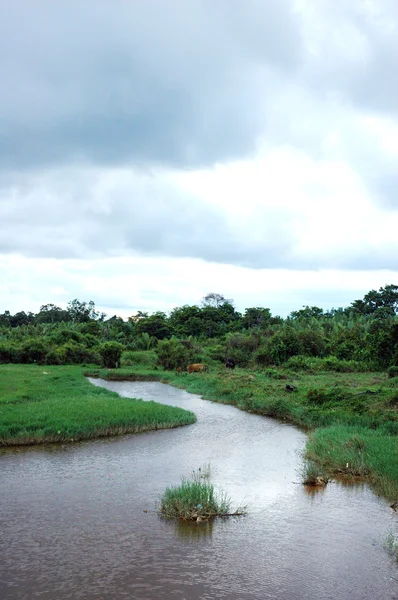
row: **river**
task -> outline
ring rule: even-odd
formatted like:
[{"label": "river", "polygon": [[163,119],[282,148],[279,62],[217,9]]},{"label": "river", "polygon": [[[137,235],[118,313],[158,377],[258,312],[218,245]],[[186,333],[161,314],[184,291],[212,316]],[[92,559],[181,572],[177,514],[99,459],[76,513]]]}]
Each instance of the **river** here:
[{"label": "river", "polygon": [[[180,428],[70,444],[0,450],[0,600],[132,600],[213,600],[217,599],[238,600],[378,600],[398,599],[398,567],[384,546],[388,535],[397,528],[397,515],[365,485],[347,486],[332,482],[325,489],[309,490],[300,484],[301,453],[305,443],[305,434],[290,425],[240,411],[234,407],[205,401],[198,396],[155,382],[110,382],[92,380],[93,385],[101,385],[124,396],[137,397],[186,408],[196,413],[198,423]],[[212,523],[185,524],[165,521],[158,517],[155,504],[165,489],[204,465],[210,465],[211,481],[231,498],[234,507],[248,505],[248,516],[217,520]]]}]

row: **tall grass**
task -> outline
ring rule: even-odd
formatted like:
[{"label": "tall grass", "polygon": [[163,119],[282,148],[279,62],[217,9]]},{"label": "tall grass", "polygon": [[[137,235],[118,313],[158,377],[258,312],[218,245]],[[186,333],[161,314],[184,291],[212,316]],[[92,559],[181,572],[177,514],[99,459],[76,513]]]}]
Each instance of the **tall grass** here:
[{"label": "tall grass", "polygon": [[193,413],[176,407],[171,407],[156,403],[122,398],[117,394],[101,388],[92,386],[84,377],[82,368],[70,366],[0,365],[0,446],[40,444],[47,442],[73,441],[103,436],[117,435],[179,426],[194,422],[196,418]]},{"label": "tall grass", "polygon": [[[161,498],[160,513],[162,517],[190,521],[197,521],[213,519],[218,516],[226,516],[230,515],[231,505],[229,498],[222,492],[216,492],[214,486],[208,481],[208,477],[200,470],[193,472],[190,478],[182,478],[180,485],[175,487],[168,487]],[[237,510],[234,514],[241,514],[244,512]]]},{"label": "tall grass", "polygon": [[341,425],[318,429],[310,434],[305,454],[307,460],[321,466],[324,471],[330,474],[343,476],[347,478],[358,477],[365,477],[371,482],[378,493],[390,499],[398,499],[398,437],[385,435],[376,430],[372,430],[362,427],[354,427]]}]

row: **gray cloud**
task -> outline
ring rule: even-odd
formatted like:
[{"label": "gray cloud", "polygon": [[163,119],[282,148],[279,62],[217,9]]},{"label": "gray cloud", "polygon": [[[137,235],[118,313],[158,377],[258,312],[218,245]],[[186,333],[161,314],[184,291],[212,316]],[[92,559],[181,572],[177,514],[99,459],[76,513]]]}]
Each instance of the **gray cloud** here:
[{"label": "gray cloud", "polygon": [[206,204],[193,195],[183,194],[163,177],[140,172],[131,173],[121,170],[112,171],[105,175],[102,170],[57,170],[43,175],[24,175],[21,185],[12,179],[0,189],[0,254],[20,253],[29,258],[96,259],[103,257],[138,256],[193,258],[215,263],[230,264],[257,269],[271,268],[300,269],[332,268],[369,270],[381,268],[397,268],[396,253],[385,241],[377,246],[363,241],[346,251],[338,244],[326,252],[321,249],[301,251],[295,218],[286,208],[277,209],[257,208],[255,215],[243,225],[229,223],[227,210]]},{"label": "gray cloud", "polygon": [[[368,111],[394,118],[398,91],[398,42],[395,35],[398,7],[392,0],[305,3],[305,11],[292,10],[299,3],[292,0],[161,0],[157,2],[51,1],[0,0],[0,118],[0,254],[19,253],[30,257],[85,258],[139,254],[151,256],[189,257],[256,268],[397,268],[393,249],[380,242],[379,249],[365,243],[345,254],[344,250],[314,251],[312,255],[297,251],[295,224],[287,210],[265,209],[256,216],[256,238],[249,227],[232,227],[227,212],[203,202],[193,194],[183,194],[159,174],[161,168],[201,167],[254,153],[259,139],[271,147],[289,145],[300,149],[317,160],[339,159],[358,173],[366,188],[385,210],[397,209],[395,157],[373,143],[376,136],[362,132],[354,117]],[[109,169],[132,164],[136,170],[127,181],[123,169],[108,182],[105,176]],[[316,191],[320,205],[327,202],[327,191],[322,183]],[[340,138],[334,155],[328,144],[329,133]]]},{"label": "gray cloud", "polygon": [[262,98],[275,77],[274,69],[287,72],[299,65],[301,49],[300,35],[291,6],[291,0],[250,0],[244,4],[235,0],[207,0],[110,3],[96,0],[25,3],[20,0],[10,3],[3,0],[0,4],[2,16],[0,20],[0,76],[5,90],[0,97],[0,110],[3,121],[0,131],[0,164],[6,167],[29,166],[85,160],[109,164],[130,161],[139,164],[197,165],[206,164],[247,153],[254,148],[262,118]]},{"label": "gray cloud", "polygon": [[272,221],[264,225],[261,243],[253,243],[243,231],[239,233],[227,224],[228,214],[214,207],[205,204],[196,198],[180,192],[160,178],[138,172],[121,182],[115,174],[110,183],[95,171],[76,172],[66,169],[57,171],[46,176],[24,175],[21,185],[12,179],[0,189],[0,253],[21,253],[30,257],[81,258],[138,254],[157,256],[200,258],[208,261],[258,267],[275,266],[286,266],[292,261],[292,242],[286,234],[287,222],[286,215],[275,212]]}]

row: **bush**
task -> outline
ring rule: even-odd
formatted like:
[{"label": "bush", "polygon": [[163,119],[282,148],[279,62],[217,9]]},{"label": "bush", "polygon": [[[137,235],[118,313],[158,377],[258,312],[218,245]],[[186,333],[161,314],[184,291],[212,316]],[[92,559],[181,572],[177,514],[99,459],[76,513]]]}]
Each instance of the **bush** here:
[{"label": "bush", "polygon": [[55,348],[57,349],[52,349],[47,352],[44,362],[48,365],[61,365],[66,363],[67,362],[66,357],[66,353],[63,348]]},{"label": "bush", "polygon": [[198,352],[193,348],[188,348],[180,341],[173,337],[169,340],[163,340],[159,341],[156,349],[156,353],[158,358],[158,364],[166,370],[174,370],[178,368],[186,369],[186,366],[194,362],[198,359]]},{"label": "bush", "polygon": [[20,351],[19,356],[19,361],[22,363],[33,363],[37,362],[40,363],[45,363],[45,358],[50,348],[42,340],[33,339],[24,343]]},{"label": "bush", "polygon": [[309,389],[307,392],[307,399],[308,403],[318,405],[323,405],[327,403],[334,404],[342,402],[340,401],[348,400],[352,399],[352,393],[345,389],[337,386],[332,388],[321,388]]},{"label": "bush", "polygon": [[291,357],[284,366],[287,368],[295,370],[302,370],[307,371],[320,370],[322,366],[322,359],[301,355]]},{"label": "bush", "polygon": [[72,342],[81,343],[84,339],[82,335],[78,332],[72,329],[63,328],[65,329],[60,329],[55,331],[51,338],[52,343],[61,346],[71,341]]},{"label": "bush", "polygon": [[65,362],[68,364],[95,363],[99,363],[100,361],[98,354],[88,349],[83,344],[70,341],[59,348],[60,354],[65,356]]},{"label": "bush", "polygon": [[6,364],[7,363],[14,363],[18,362],[19,356],[19,351],[17,347],[13,344],[9,342],[0,342],[0,363]]},{"label": "bush", "polygon": [[130,366],[139,365],[143,366],[154,367],[157,360],[157,356],[155,352],[151,351],[126,351],[122,353],[121,360],[121,366]]},{"label": "bush", "polygon": [[398,366],[390,366],[387,371],[389,378],[391,378],[398,377]]},{"label": "bush", "polygon": [[120,364],[121,357],[123,349],[124,349],[123,345],[117,342],[103,342],[99,347],[99,353],[101,357],[103,366],[106,368],[117,368]]},{"label": "bush", "polygon": [[224,361],[227,356],[232,358],[240,367],[247,367],[253,355],[260,345],[261,339],[259,335],[254,332],[250,334],[241,334],[237,333],[227,336],[226,350],[226,354],[223,359]]},{"label": "bush", "polygon": [[267,356],[268,364],[279,365],[287,361],[291,357],[302,353],[303,351],[302,341],[298,332],[291,327],[285,327],[276,332],[272,337],[267,340],[264,349],[264,354]]}]

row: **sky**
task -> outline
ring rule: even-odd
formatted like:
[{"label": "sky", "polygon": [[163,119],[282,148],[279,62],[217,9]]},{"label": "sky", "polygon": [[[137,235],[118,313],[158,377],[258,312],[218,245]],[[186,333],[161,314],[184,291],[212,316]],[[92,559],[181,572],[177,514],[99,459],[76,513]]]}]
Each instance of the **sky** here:
[{"label": "sky", "polygon": [[253,306],[269,307],[274,315],[285,316],[303,306],[344,307],[373,289],[398,281],[398,2],[391,0],[107,0],[0,0],[0,310],[37,312],[43,304],[53,303],[64,308],[70,300],[93,301],[99,310],[126,318],[140,310],[170,312],[175,306],[197,304],[212,291],[233,300],[238,311]]}]

